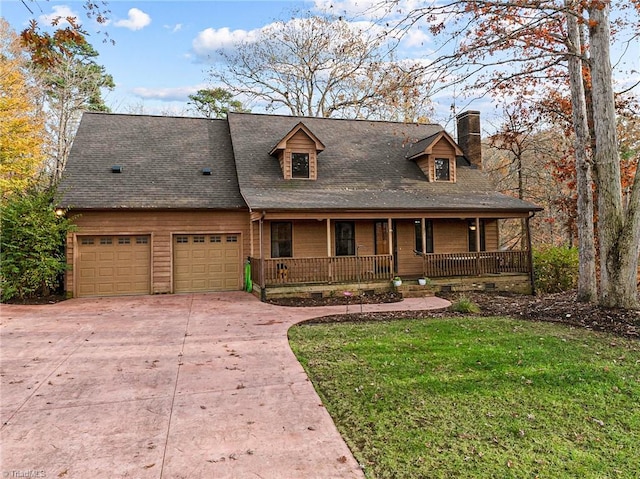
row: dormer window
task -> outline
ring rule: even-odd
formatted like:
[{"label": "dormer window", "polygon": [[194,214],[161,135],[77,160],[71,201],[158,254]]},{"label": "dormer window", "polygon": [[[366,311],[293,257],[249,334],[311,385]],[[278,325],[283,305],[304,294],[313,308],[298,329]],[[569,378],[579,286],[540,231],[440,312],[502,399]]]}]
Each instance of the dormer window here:
[{"label": "dormer window", "polygon": [[310,171],[309,157],[309,153],[301,153],[291,152],[291,174],[292,178],[303,178],[308,179]]},{"label": "dormer window", "polygon": [[435,181],[450,181],[451,176],[450,171],[450,160],[447,158],[436,158],[434,162],[435,170]]},{"label": "dormer window", "polygon": [[300,179],[316,180],[318,176],[318,165],[317,156],[325,148],[321,141],[300,121],[284,138],[282,138],[271,151],[270,154],[279,160],[283,175],[284,180]]},{"label": "dormer window", "polygon": [[463,154],[460,148],[450,136],[446,132],[442,131],[429,137],[416,141],[410,148],[406,156],[406,158],[415,162],[425,175],[428,181],[433,182],[456,182],[456,157]]}]

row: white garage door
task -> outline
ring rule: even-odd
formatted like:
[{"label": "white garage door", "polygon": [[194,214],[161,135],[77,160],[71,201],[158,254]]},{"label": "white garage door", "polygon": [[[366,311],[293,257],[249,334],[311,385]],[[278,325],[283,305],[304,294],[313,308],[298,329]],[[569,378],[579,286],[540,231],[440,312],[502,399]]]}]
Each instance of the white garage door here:
[{"label": "white garage door", "polygon": [[241,270],[239,234],[191,234],[187,235],[174,235],[173,245],[174,265],[174,292],[194,292],[238,290],[240,286]]},{"label": "white garage door", "polygon": [[81,297],[86,296],[109,296],[135,294],[150,294],[150,236],[113,235],[115,236],[78,236],[78,253],[76,267],[77,295]]}]

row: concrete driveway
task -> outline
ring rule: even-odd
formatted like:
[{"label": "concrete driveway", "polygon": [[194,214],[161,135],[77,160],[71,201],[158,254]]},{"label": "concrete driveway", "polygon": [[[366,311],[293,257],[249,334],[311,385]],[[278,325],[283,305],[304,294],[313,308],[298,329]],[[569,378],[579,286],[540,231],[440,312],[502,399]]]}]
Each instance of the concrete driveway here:
[{"label": "concrete driveway", "polygon": [[[1,360],[0,418],[1,470],[3,477],[90,478],[358,478],[364,476],[289,347],[286,332],[292,324],[314,317],[345,312],[345,307],[287,308],[263,304],[247,293],[232,293],[77,299],[46,306],[2,305],[0,334]],[[379,305],[364,305],[365,311],[445,308],[449,303],[436,297]]]}]

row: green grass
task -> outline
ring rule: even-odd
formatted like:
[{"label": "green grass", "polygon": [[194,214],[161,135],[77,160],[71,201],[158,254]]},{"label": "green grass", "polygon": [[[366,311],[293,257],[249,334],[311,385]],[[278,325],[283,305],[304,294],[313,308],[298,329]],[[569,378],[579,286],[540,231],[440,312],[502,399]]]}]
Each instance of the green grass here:
[{"label": "green grass", "polygon": [[290,343],[347,443],[369,478],[640,478],[640,342],[544,323],[522,322],[501,318],[464,318],[337,324],[299,325],[289,330]]}]

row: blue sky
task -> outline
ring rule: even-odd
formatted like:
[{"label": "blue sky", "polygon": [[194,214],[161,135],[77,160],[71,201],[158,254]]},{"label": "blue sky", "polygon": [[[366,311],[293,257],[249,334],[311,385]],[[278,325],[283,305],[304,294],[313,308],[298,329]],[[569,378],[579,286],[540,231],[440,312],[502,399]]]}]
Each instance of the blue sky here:
[{"label": "blue sky", "polygon": [[[211,66],[207,61],[207,55],[214,53],[215,46],[235,34],[236,37],[266,25],[297,6],[305,6],[304,2],[284,1],[160,1],[109,1],[110,23],[106,26],[95,25],[84,16],[82,1],[39,0],[35,3],[27,2],[34,15],[18,0],[1,0],[1,15],[18,31],[25,27],[30,18],[34,17],[44,24],[45,17],[75,14],[82,22],[84,28],[91,33],[89,40],[100,53],[98,60],[114,78],[117,88],[106,95],[106,102],[113,111],[124,112],[142,106],[145,113],[163,113],[171,111],[180,114],[186,107],[187,95],[207,85],[207,71]],[[98,30],[108,33],[115,45],[103,42],[105,37]]]},{"label": "blue sky", "polygon": [[[347,16],[352,16],[365,6],[373,4],[375,0],[234,0],[208,0],[192,1],[158,0],[139,1],[109,0],[109,25],[96,25],[84,16],[83,1],[25,0],[33,15],[20,0],[1,0],[0,13],[16,31],[23,29],[32,17],[44,25],[49,17],[76,15],[90,34],[89,40],[100,53],[98,60],[114,78],[116,89],[104,95],[107,104],[114,112],[187,115],[187,96],[210,85],[208,72],[214,64],[210,60],[218,48],[230,46],[233,41],[250,36],[252,32],[278,20],[288,19],[294,9],[318,9],[331,7],[333,13],[347,12]],[[429,36],[420,31],[414,30],[405,38],[403,51],[413,58],[427,58],[431,42]],[[501,114],[488,98],[459,101],[459,109],[476,109],[482,112],[486,128],[492,122],[497,122]],[[435,104],[434,120],[445,125],[450,116],[451,93],[444,92],[432,100]],[[638,48],[628,53],[637,73],[640,69]],[[104,36],[99,30],[106,32],[116,45],[104,41]],[[258,105],[247,105],[254,111],[261,111]],[[406,0],[411,5],[415,0]]]},{"label": "blue sky", "polygon": [[[365,6],[371,5],[375,0],[231,0],[211,0],[189,1],[156,0],[140,1],[108,0],[109,25],[98,25],[87,19],[83,9],[84,1],[38,0],[25,0],[33,15],[20,0],[2,0],[0,6],[2,15],[16,31],[22,30],[33,17],[44,26],[50,17],[73,15],[80,19],[84,29],[90,33],[89,41],[100,54],[97,60],[113,77],[117,88],[105,94],[105,101],[113,112],[188,115],[187,107],[188,95],[210,85],[208,72],[214,64],[210,60],[218,48],[226,46],[277,20],[287,20],[294,10],[316,10],[329,7],[333,13],[357,14]],[[422,57],[429,41],[424,34],[415,32],[405,38],[404,44],[410,48],[414,57]],[[437,111],[433,120],[444,123],[450,114],[451,97],[436,100]],[[485,99],[469,107],[484,110],[494,110]],[[115,43],[104,42],[104,35],[98,31],[106,32]],[[247,105],[255,112],[260,112],[260,105]]]}]

